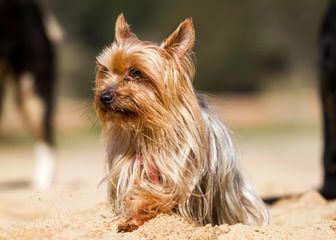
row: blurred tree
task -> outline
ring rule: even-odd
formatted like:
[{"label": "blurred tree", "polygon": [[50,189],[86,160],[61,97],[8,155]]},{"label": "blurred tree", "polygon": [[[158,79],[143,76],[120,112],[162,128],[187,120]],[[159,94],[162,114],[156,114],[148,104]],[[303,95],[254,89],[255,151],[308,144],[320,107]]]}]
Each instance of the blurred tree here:
[{"label": "blurred tree", "polygon": [[200,89],[210,91],[252,91],[260,89],[267,83],[269,74],[286,71],[300,64],[310,69],[315,61],[315,48],[318,25],[327,0],[316,1],[312,0],[260,0],[256,1],[250,0],[241,1],[235,0],[213,0],[209,1],[193,0],[180,1],[176,0],[164,1],[144,0],[140,1],[130,0],[75,0],[71,1],[63,0],[41,0],[47,7],[52,9],[66,29],[68,38],[63,50],[65,63],[61,63],[63,78],[71,80],[65,84],[70,84],[77,89],[77,94],[86,96],[90,93],[94,74],[94,57],[104,46],[112,41],[115,17],[121,12],[125,13],[126,18],[140,38],[159,42],[173,30],[185,17],[192,16],[195,24],[197,37],[195,49],[198,61],[197,68],[196,86]]}]

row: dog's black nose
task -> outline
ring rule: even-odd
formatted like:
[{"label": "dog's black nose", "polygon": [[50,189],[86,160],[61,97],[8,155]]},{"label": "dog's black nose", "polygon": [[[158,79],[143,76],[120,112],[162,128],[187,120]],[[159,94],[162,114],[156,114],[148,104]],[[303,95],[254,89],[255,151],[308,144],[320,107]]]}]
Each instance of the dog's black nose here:
[{"label": "dog's black nose", "polygon": [[105,90],[107,91],[103,91],[100,96],[100,100],[102,104],[107,105],[111,104],[113,100],[113,94],[111,90]]}]

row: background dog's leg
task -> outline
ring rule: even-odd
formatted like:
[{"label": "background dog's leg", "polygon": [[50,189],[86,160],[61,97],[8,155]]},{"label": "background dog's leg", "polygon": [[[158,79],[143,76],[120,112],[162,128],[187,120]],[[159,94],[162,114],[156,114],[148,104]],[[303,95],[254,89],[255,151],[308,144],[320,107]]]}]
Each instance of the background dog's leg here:
[{"label": "background dog's leg", "polygon": [[52,117],[53,107],[53,100],[52,89],[47,89],[49,88],[41,85],[41,81],[45,81],[46,78],[42,79],[38,72],[34,74],[29,73],[23,73],[18,82],[17,94],[18,106],[27,127],[29,128],[37,142],[36,147],[36,159],[33,183],[34,187],[42,190],[50,187],[54,179],[55,157],[53,147]]},{"label": "background dog's leg", "polygon": [[[1,123],[2,111],[3,106],[4,92],[4,79],[3,81],[2,76],[0,76],[0,121]],[[1,75],[1,71],[0,73]]]},{"label": "background dog's leg", "polygon": [[7,74],[7,68],[5,63],[0,61],[0,121],[1,123],[1,118],[2,114],[3,106],[4,95],[5,81]]},{"label": "background dog's leg", "polygon": [[[336,128],[336,88],[329,86],[324,86],[329,84],[321,82],[321,89],[322,107],[323,111],[324,137],[324,152],[323,156],[324,174],[324,181],[321,189],[321,193],[325,198],[330,199],[336,198]],[[336,79],[332,79],[333,82]]]},{"label": "background dog's leg", "polygon": [[323,165],[324,169],[324,181],[321,190],[321,194],[326,198],[331,199],[336,198],[336,82],[335,84],[336,76],[336,33],[335,29],[336,11],[336,6],[335,1],[332,1],[322,24],[319,41],[320,53],[320,93],[322,105],[323,121],[324,145]]},{"label": "background dog's leg", "polygon": [[0,119],[1,121],[2,106],[3,105],[4,91],[5,84],[3,79],[1,79],[2,77],[0,76]]}]

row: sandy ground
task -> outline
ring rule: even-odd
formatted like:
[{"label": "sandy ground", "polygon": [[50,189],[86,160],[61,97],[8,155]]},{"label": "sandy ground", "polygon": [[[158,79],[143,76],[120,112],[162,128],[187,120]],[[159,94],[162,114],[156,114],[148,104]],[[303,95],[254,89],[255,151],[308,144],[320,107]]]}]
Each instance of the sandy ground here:
[{"label": "sandy ground", "polygon": [[270,225],[262,227],[247,226],[240,224],[231,226],[225,225],[214,227],[209,226],[199,227],[186,222],[177,216],[160,216],[150,221],[132,233],[116,233],[117,221],[112,211],[105,203],[105,185],[97,186],[103,175],[104,165],[104,152],[98,131],[93,125],[93,121],[86,117],[86,104],[68,102],[60,104],[58,117],[59,137],[57,176],[57,182],[53,189],[45,192],[38,192],[28,187],[19,186],[31,178],[33,166],[33,150],[30,143],[25,140],[16,141],[19,137],[12,133],[14,129],[21,130],[12,126],[12,116],[8,117],[10,124],[4,126],[4,132],[0,140],[0,239],[199,239],[336,239],[336,202],[327,202],[317,193],[309,190],[317,189],[321,180],[320,167],[320,154],[321,148],[318,115],[319,111],[316,97],[313,92],[296,93],[295,102],[289,93],[269,96],[254,96],[215,98],[211,101],[213,106],[232,129],[243,171],[255,184],[261,195],[270,196],[280,194],[305,193],[294,198],[284,200],[270,207],[271,219]]}]

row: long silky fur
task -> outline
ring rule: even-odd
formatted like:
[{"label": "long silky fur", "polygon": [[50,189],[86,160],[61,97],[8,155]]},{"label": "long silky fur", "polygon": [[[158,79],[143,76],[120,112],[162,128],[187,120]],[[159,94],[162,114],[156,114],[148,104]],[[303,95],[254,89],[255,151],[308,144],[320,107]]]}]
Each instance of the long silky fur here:
[{"label": "long silky fur", "polygon": [[261,199],[257,196],[252,188],[247,182],[239,170],[237,164],[237,159],[235,151],[229,132],[218,118],[209,108],[204,101],[203,97],[199,95],[199,102],[201,102],[203,119],[207,128],[208,142],[208,151],[207,162],[205,162],[204,170],[201,182],[197,185],[198,195],[202,195],[201,199],[197,196],[191,196],[189,208],[193,209],[192,216],[195,216],[199,223],[206,224],[208,223],[217,224],[227,223],[232,224],[240,222],[252,225],[262,225],[268,223],[269,215]]},{"label": "long silky fur", "polygon": [[[124,51],[131,55],[145,56],[142,64],[147,67],[149,75],[155,76],[158,85],[156,94],[160,96],[160,100],[148,102],[149,106],[139,110],[142,115],[150,117],[125,126],[103,119],[103,134],[106,140],[107,162],[108,198],[113,205],[117,214],[126,217],[130,214],[130,206],[126,206],[127,199],[148,196],[155,201],[156,207],[162,212],[175,212],[190,220],[199,224],[227,224],[242,223],[254,225],[266,224],[269,218],[267,210],[262,201],[255,193],[243,177],[238,168],[236,154],[228,131],[216,116],[208,107],[203,99],[197,95],[192,85],[192,81],[195,70],[192,58],[192,52],[188,51],[183,57],[177,55],[172,52],[168,53],[159,46],[132,39],[119,43],[115,43],[107,49],[98,57],[98,61],[108,61],[109,57],[117,51]],[[153,183],[150,176],[153,166],[159,177],[159,183]]]}]

